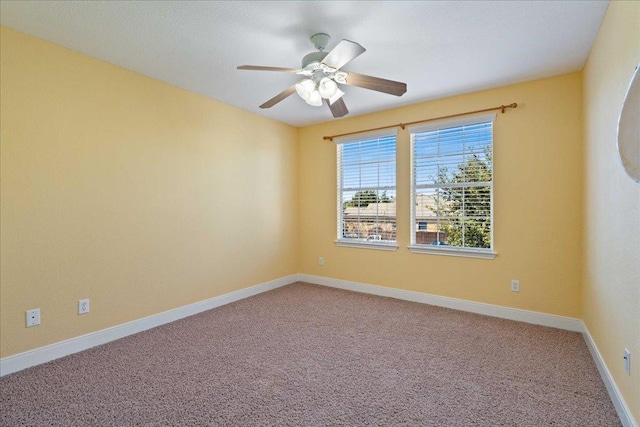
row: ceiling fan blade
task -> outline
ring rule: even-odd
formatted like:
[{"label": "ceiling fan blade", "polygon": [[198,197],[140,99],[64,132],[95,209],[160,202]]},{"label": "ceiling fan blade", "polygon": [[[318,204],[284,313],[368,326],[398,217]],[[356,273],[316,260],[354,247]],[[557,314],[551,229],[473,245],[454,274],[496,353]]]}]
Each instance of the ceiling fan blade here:
[{"label": "ceiling fan blade", "polygon": [[296,73],[302,70],[297,69],[278,67],[257,66],[249,65],[241,65],[243,66],[238,66],[237,69],[241,70],[245,70],[268,71],[274,71],[287,72]]},{"label": "ceiling fan blade", "polygon": [[332,104],[330,104],[328,100],[324,100],[329,107],[332,113],[333,117],[337,118],[342,117],[348,114],[349,112],[343,99],[341,98],[340,98]]},{"label": "ceiling fan blade", "polygon": [[332,49],[322,62],[326,65],[335,69],[339,69],[367,50],[358,43],[343,39]]},{"label": "ceiling fan blade", "polygon": [[365,75],[354,73],[348,73],[346,80],[346,84],[386,93],[398,96],[402,96],[406,92],[407,88],[406,83],[399,82]]},{"label": "ceiling fan blade", "polygon": [[263,109],[269,108],[273,106],[286,98],[294,93],[295,93],[295,85],[293,85],[261,105],[259,107]]}]

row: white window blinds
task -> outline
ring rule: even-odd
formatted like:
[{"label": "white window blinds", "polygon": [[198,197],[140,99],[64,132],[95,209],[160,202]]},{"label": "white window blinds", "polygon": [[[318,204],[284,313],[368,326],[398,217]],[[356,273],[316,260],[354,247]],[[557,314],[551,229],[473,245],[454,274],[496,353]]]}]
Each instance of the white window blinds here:
[{"label": "white window blinds", "polygon": [[411,128],[412,172],[412,245],[445,250],[454,249],[493,250],[493,238],[492,204],[493,196],[493,121],[496,116],[492,114],[480,117]]},{"label": "white window blinds", "polygon": [[338,201],[338,241],[355,242],[377,244],[391,243],[396,241],[396,130],[391,130],[383,133],[363,135],[337,141]]}]

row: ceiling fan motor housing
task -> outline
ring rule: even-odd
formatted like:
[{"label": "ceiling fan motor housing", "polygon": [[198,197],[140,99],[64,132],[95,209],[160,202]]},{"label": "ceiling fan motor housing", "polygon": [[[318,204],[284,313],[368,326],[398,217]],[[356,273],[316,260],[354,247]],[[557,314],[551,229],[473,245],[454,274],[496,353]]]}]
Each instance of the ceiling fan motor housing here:
[{"label": "ceiling fan motor housing", "polygon": [[302,66],[301,68],[307,71],[314,71],[320,69],[321,64],[322,60],[326,57],[328,53],[321,51],[313,52],[304,56],[302,62]]}]

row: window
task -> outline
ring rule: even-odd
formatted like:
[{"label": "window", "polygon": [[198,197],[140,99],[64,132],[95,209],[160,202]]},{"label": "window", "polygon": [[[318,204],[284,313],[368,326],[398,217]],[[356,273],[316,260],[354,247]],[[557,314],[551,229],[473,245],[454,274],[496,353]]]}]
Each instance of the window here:
[{"label": "window", "polygon": [[364,247],[393,250],[397,249],[396,242],[396,130],[374,133],[370,133],[346,139],[337,140],[338,202],[338,245]]},{"label": "window", "polygon": [[493,122],[495,114],[414,127],[410,128],[412,160],[412,232],[410,249],[414,252],[421,252],[493,258],[493,223],[492,219],[493,181]]}]

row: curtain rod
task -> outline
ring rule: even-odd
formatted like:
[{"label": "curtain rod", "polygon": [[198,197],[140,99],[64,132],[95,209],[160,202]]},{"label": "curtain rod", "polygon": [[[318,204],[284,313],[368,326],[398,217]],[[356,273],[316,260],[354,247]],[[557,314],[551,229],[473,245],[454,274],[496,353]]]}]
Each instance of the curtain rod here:
[{"label": "curtain rod", "polygon": [[513,103],[508,105],[503,105],[495,107],[478,110],[455,114],[427,119],[405,123],[401,123],[353,132],[329,136],[324,136],[322,140],[328,140],[333,141],[334,138],[356,134],[365,132],[374,131],[392,128],[397,127],[401,127],[403,130],[407,126],[437,120],[449,118],[490,111],[499,110],[504,113],[507,108],[517,108],[518,104],[517,103]]}]

